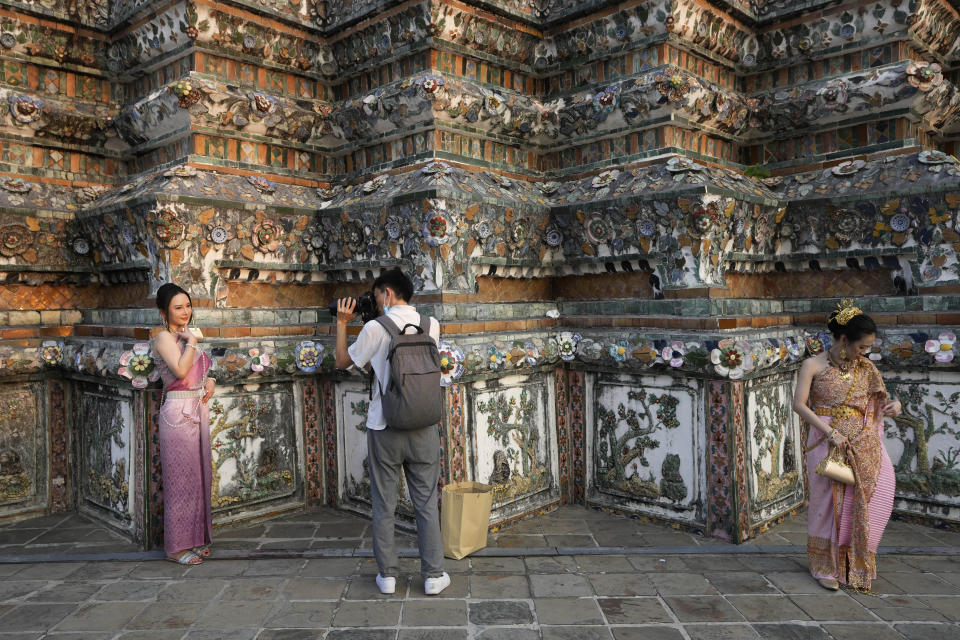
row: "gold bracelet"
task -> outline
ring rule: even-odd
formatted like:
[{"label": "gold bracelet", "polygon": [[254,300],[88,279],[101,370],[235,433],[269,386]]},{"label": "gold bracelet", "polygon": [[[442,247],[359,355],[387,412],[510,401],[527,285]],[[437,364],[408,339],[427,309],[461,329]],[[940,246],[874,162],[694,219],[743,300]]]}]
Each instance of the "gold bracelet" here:
[{"label": "gold bracelet", "polygon": [[202,349],[196,345],[195,344],[187,343],[186,343],[187,347],[193,348],[194,349],[198,351],[202,351]]}]

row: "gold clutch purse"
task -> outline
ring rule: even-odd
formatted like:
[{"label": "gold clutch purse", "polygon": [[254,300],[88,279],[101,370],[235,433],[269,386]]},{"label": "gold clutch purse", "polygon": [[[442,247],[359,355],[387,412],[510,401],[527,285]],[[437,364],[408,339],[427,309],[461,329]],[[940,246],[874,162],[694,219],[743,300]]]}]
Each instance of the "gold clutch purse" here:
[{"label": "gold clutch purse", "polygon": [[843,451],[836,447],[831,446],[829,453],[818,465],[815,469],[816,473],[827,478],[844,484],[851,485],[855,484],[855,478],[853,470],[846,460]]}]

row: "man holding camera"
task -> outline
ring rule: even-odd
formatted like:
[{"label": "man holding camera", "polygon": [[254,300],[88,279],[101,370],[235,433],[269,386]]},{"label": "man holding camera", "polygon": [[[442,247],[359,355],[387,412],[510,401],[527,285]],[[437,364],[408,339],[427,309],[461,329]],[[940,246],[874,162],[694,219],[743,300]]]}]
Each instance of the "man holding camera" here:
[{"label": "man holding camera", "polygon": [[[413,283],[398,267],[381,274],[373,283],[373,297],[383,316],[367,322],[354,343],[347,348],[347,325],[357,314],[357,301],[351,297],[337,300],[336,366],[341,369],[372,367],[375,377],[366,423],[373,524],[373,548],[379,571],[375,581],[381,593],[390,595],[395,591],[398,566],[394,540],[395,514],[401,469],[405,474],[408,490],[415,509],[424,590],[427,595],[439,595],[450,583],[450,577],[443,569],[443,553],[438,510],[438,484],[440,469],[440,434],[436,425],[440,415],[439,356],[436,348],[439,340],[439,322],[433,317],[422,317],[408,302],[413,297]],[[403,366],[410,368],[402,383],[391,379],[391,372],[402,371]],[[434,359],[437,364],[437,376],[432,373]]]}]

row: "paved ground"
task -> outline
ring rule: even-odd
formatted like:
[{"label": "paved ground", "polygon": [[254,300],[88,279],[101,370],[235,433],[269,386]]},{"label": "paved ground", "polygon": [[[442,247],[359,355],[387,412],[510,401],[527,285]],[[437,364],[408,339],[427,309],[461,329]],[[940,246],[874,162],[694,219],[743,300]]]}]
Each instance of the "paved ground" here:
[{"label": "paved ground", "polygon": [[425,597],[415,559],[403,559],[404,575],[394,596],[380,596],[373,582],[376,566],[368,556],[368,521],[329,509],[294,514],[266,524],[217,530],[215,559],[187,569],[118,543],[111,532],[72,516],[27,521],[0,528],[0,639],[74,638],[202,639],[469,640],[725,638],[852,639],[960,639],[960,547],[957,534],[898,522],[891,523],[872,595],[825,591],[809,578],[801,547],[805,523],[800,516],[752,544],[738,547],[663,527],[570,506],[544,517],[518,524],[493,537],[485,556],[447,562],[454,583],[439,597]]}]

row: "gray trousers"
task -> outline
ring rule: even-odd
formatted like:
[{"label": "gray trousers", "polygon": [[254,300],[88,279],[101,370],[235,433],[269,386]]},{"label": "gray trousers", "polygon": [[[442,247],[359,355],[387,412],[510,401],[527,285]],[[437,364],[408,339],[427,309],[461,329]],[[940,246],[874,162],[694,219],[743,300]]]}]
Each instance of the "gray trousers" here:
[{"label": "gray trousers", "polygon": [[417,430],[405,431],[388,428],[380,431],[367,430],[367,439],[372,508],[373,548],[380,575],[385,577],[398,576],[398,564],[394,540],[396,506],[401,468],[405,474],[408,491],[415,510],[419,551],[421,560],[421,573],[424,578],[439,577],[443,572],[443,555],[438,506],[438,483],[440,471],[440,437],[438,427],[433,426]]}]

